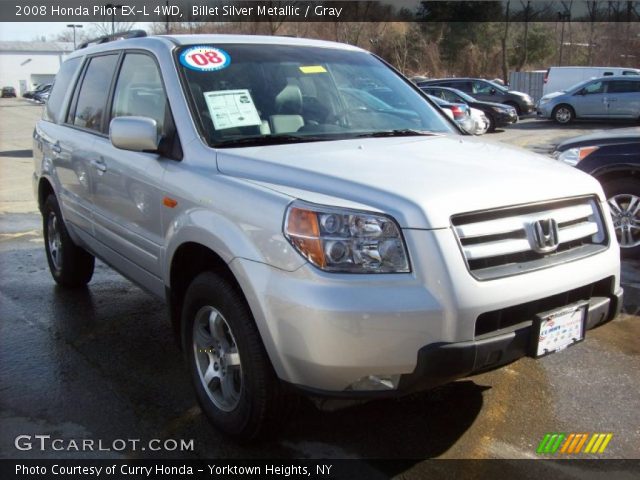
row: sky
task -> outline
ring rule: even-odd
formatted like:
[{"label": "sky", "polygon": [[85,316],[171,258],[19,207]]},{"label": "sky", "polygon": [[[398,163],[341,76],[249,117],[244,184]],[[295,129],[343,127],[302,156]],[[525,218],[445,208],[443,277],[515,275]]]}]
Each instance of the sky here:
[{"label": "sky", "polygon": [[[66,25],[71,22],[0,22],[0,41],[28,41],[38,39],[43,35],[49,39],[68,29]],[[89,29],[93,27],[91,22],[74,22],[77,24],[83,24],[85,29]],[[144,28],[145,23],[137,23],[134,28]]]}]

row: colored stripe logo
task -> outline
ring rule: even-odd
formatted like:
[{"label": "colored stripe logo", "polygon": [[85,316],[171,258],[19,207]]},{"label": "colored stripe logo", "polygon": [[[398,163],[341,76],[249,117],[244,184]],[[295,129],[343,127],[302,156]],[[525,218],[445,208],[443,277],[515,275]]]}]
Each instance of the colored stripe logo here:
[{"label": "colored stripe logo", "polygon": [[582,453],[599,454],[604,453],[613,436],[613,433],[571,433],[567,434],[563,433],[546,433],[536,451],[539,454],[578,454]]}]

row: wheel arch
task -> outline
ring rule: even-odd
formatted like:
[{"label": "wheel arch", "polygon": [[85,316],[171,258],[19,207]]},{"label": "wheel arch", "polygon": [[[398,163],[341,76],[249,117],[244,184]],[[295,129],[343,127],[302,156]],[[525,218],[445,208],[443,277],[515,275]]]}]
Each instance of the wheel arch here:
[{"label": "wheel arch", "polygon": [[38,207],[41,212],[42,208],[47,197],[52,194],[55,195],[55,191],[52,184],[48,178],[43,176],[39,179],[37,193],[37,197]]},{"label": "wheel arch", "polygon": [[636,179],[640,179],[640,166],[628,165],[623,166],[618,166],[611,168],[603,168],[590,173],[599,181],[603,187],[608,182],[622,178],[632,177]]}]

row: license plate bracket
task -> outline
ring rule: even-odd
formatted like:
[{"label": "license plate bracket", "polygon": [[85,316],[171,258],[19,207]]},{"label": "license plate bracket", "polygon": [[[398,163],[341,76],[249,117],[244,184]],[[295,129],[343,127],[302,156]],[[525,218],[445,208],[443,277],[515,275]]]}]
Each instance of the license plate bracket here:
[{"label": "license plate bracket", "polygon": [[585,336],[586,324],[589,301],[581,301],[560,308],[544,312],[536,315],[532,328],[532,356],[539,358],[562,350],[584,340]]}]

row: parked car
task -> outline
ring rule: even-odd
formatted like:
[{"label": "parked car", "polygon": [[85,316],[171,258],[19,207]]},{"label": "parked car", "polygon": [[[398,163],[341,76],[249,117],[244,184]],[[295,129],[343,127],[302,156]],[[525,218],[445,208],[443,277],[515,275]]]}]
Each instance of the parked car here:
[{"label": "parked car", "polygon": [[592,175],[600,181],[606,194],[610,212],[623,255],[636,258],[640,257],[640,126],[635,128],[601,132],[569,139],[559,144],[552,155],[559,160]]},{"label": "parked car", "polygon": [[532,98],[526,93],[510,90],[506,87],[487,80],[474,78],[447,78],[443,79],[430,80],[418,83],[419,88],[437,86],[454,88],[470,95],[478,100],[508,105],[514,108],[519,116],[534,112],[534,103]]},{"label": "parked car", "polygon": [[44,88],[34,93],[32,99],[37,102],[42,103],[46,103],[49,97],[52,85],[49,85]]},{"label": "parked car", "polygon": [[1,88],[1,97],[4,98],[9,98],[16,97],[16,91],[14,87],[8,86],[6,86]]},{"label": "parked car", "polygon": [[632,76],[612,76],[581,82],[565,91],[552,93],[542,97],[536,107],[537,115],[544,118],[552,119],[561,124],[567,124],[577,119],[594,119],[629,120],[640,119],[640,77]]},{"label": "parked car", "polygon": [[640,69],[624,67],[601,67],[579,66],[565,66],[561,67],[550,67],[545,74],[543,90],[543,96],[555,92],[565,90],[577,84],[588,80],[607,76],[634,75],[640,75]]},{"label": "parked car", "polygon": [[[351,45],[289,37],[221,35],[182,35],[127,39],[74,50],[64,61],[34,134],[34,188],[43,219],[45,255],[54,281],[65,287],[83,287],[92,279],[95,256],[166,302],[202,412],[220,429],[235,437],[252,438],[281,425],[295,391],[326,399],[369,399],[400,396],[508,364],[523,356],[537,357],[562,350],[585,338],[585,332],[614,318],[622,305],[619,250],[600,184],[587,174],[522,149],[483,142],[465,135],[410,82],[374,55]],[[421,122],[393,113],[349,108],[341,98],[341,89],[373,84],[390,90],[394,106],[406,105]],[[152,334],[140,346],[154,349]],[[126,190],[136,183],[138,194]]]},{"label": "parked car", "polygon": [[44,84],[41,84],[37,86],[32,90],[28,91],[23,94],[23,98],[32,99],[33,99],[34,95],[39,92],[51,88],[52,84],[48,83]]},{"label": "parked car", "polygon": [[483,135],[488,131],[490,124],[489,120],[483,111],[475,108],[470,108],[470,116],[474,122],[475,128],[472,133],[475,135]]},{"label": "parked car", "polygon": [[477,128],[474,121],[471,117],[470,107],[464,103],[450,103],[438,97],[429,96],[429,98],[443,110],[451,112],[450,117],[465,131],[472,134]]},{"label": "parked car", "polygon": [[516,109],[513,107],[499,103],[480,101],[469,95],[459,90],[453,88],[436,86],[420,87],[426,93],[432,96],[439,97],[448,102],[465,103],[471,107],[483,111],[489,122],[488,131],[493,132],[498,127],[506,126],[518,122],[518,115]]}]

